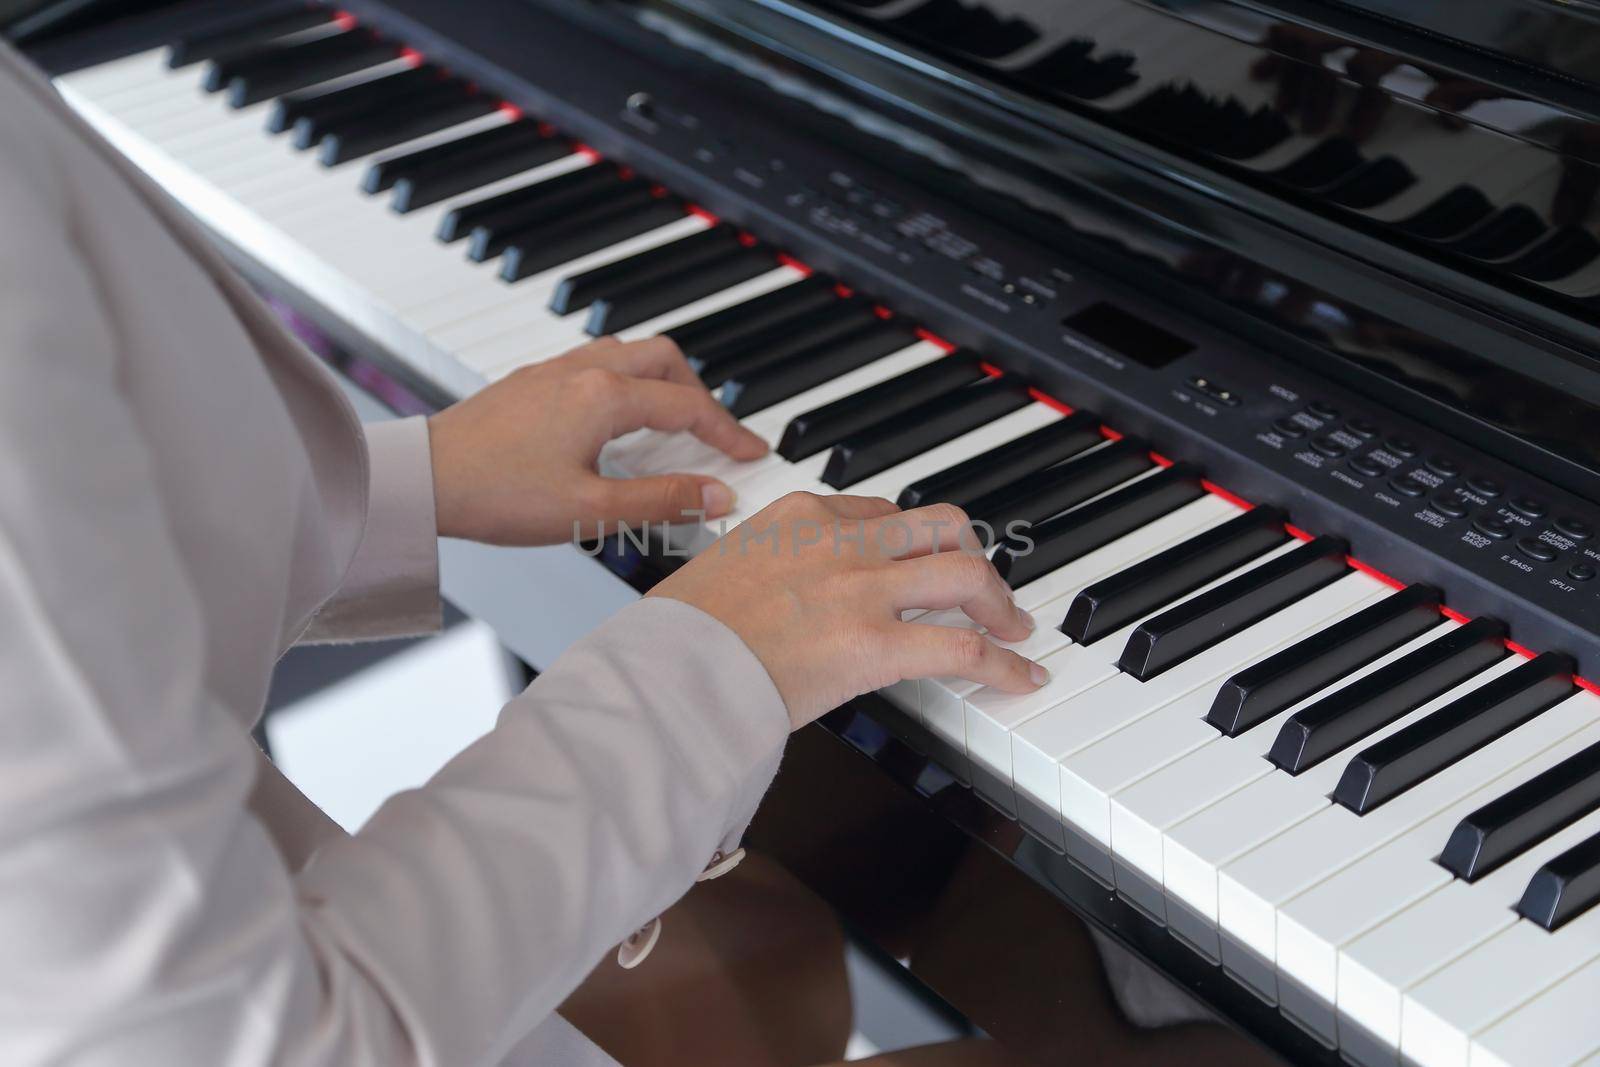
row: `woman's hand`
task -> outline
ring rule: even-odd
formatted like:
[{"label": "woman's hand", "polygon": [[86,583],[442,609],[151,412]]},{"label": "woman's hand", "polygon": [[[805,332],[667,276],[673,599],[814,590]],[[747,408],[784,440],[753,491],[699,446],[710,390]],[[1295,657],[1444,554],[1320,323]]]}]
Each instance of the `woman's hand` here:
[{"label": "woman's hand", "polygon": [[795,729],[857,695],[909,678],[954,675],[1011,692],[1029,692],[1045,682],[1046,670],[974,630],[901,621],[905,610],[959,608],[994,637],[1006,641],[1022,640],[1033,628],[1033,620],[1016,606],[1011,590],[977,548],[965,514],[952,505],[936,505],[902,512],[885,499],[793,493],[766,507],[654,588],[649,595],[671,597],[698,607],[733,629],[762,661],[785,702]]},{"label": "woman's hand", "polygon": [[627,343],[604,337],[558,358],[517,371],[479,393],[436,414],[429,421],[438,534],[502,545],[552,544],[575,538],[575,527],[592,536],[599,521],[612,531],[616,523],[681,522],[685,511],[704,510],[708,519],[728,513],[734,501],[731,489],[713,478],[683,474],[634,479],[604,478],[595,470],[598,453],[608,441],[642,427],[670,432],[687,431],[738,460],[757,459],[767,451],[766,441],[742,427],[703,387],[672,340],[662,337]]}]

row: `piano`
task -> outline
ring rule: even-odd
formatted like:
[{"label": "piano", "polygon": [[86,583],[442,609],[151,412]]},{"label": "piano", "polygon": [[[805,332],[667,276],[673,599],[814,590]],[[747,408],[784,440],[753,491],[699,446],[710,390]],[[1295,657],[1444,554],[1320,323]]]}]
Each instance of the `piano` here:
[{"label": "piano", "polygon": [[[684,437],[640,431],[606,450],[614,474],[701,469],[737,487],[740,519],[790,491],[878,493],[908,505],[953,500],[989,526],[995,563],[1042,625],[1023,645],[1053,672],[1041,692],[1012,697],[947,678],[900,684],[825,719],[843,782],[860,771],[1170,977],[1218,1015],[1290,1062],[1467,1067],[1600,1064],[1600,213],[1600,9],[1587,1],[1489,0],[1466,7],[1304,0],[482,0],[445,6],[414,0],[243,0],[225,5],[180,1],[33,46],[71,106],[198,218],[263,289],[427,408],[601,334],[673,336],[730,410],[776,447],[767,459],[738,465]],[[644,551],[555,549],[537,558],[563,594],[514,608],[548,618],[517,650],[535,664],[717,533],[687,522]],[[467,612],[506,616],[483,581],[461,595]],[[983,1007],[951,1002],[994,1033]]]}]

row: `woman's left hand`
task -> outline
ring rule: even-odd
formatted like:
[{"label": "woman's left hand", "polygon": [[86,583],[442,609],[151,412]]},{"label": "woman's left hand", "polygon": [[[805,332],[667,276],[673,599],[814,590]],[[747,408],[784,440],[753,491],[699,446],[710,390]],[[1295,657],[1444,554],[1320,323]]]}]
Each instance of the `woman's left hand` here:
[{"label": "woman's left hand", "polygon": [[624,343],[608,336],[561,356],[518,371],[428,419],[439,535],[505,545],[551,544],[573,539],[577,528],[592,537],[597,524],[682,521],[685,512],[702,510],[713,519],[731,510],[734,494],[722,481],[684,473],[634,479],[603,478],[595,468],[600,449],[610,440],[642,427],[671,432],[686,431],[738,460],[753,460],[767,452],[767,442],[743,427],[706,391],[672,340],[662,337]]}]

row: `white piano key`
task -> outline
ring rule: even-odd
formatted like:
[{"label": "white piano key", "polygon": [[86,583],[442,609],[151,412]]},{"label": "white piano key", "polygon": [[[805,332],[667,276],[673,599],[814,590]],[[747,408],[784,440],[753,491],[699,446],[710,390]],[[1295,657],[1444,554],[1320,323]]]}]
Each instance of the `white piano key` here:
[{"label": "white piano key", "polygon": [[1268,773],[1172,826],[1163,841],[1163,868],[1169,921],[1174,932],[1213,959],[1222,958],[1216,934],[1219,918],[1220,873],[1230,863],[1327,809],[1348,755],[1414,722],[1516,665],[1505,660],[1487,672],[1483,672],[1294,777],[1267,765]]},{"label": "white piano key", "polygon": [[[1335,1011],[1340,947],[1400,910],[1453,881],[1451,873],[1433,861],[1459,820],[1547,767],[1600,738],[1600,724],[1585,730],[1587,712],[1557,707],[1520,728],[1540,723],[1550,738],[1567,729],[1566,738],[1497,779],[1461,797],[1407,831],[1280,906],[1277,927],[1277,963],[1280,1003],[1286,1013],[1329,1046],[1336,1041]],[[1501,904],[1509,910],[1534,871],[1530,867]]]},{"label": "white piano key", "polygon": [[109,101],[122,90],[153,86],[165,86],[178,82],[177,73],[166,66],[166,48],[163,46],[146,50],[59,76],[53,80],[58,86],[68,88],[76,95],[92,101]]},{"label": "white piano key", "polygon": [[499,284],[517,300],[482,309],[466,318],[429,331],[428,335],[447,349],[460,349],[508,331],[559,318],[549,307],[549,301],[564,278],[604,265],[628,258],[644,251],[673,242],[708,229],[712,224],[701,216],[687,215],[678,220],[523,279],[511,285]]},{"label": "white piano key", "polygon": [[[1136,720],[1060,761],[1062,814],[1106,848],[1115,848],[1115,829],[1112,819],[1112,796],[1153,771],[1217,735],[1204,719],[1216,696],[1217,686],[1208,684],[1195,689],[1144,718]],[[1389,590],[1379,582],[1362,574],[1364,592],[1311,625],[1291,633],[1295,609],[1311,601],[1309,597],[1258,625],[1281,622],[1282,628],[1266,649],[1239,663],[1233,672],[1346,617],[1380,599]]]},{"label": "white piano key", "polygon": [[[1600,813],[1592,813],[1474,884],[1452,879],[1439,890],[1396,913],[1340,948],[1337,964],[1338,1033],[1342,1046],[1361,1049],[1361,1062],[1369,1067],[1398,1063],[1403,998],[1407,989],[1519,921],[1513,908],[1535,871],[1551,858],[1600,829]],[[1597,721],[1597,697],[1582,692],[1545,715],[1576,711],[1586,725]],[[1432,853],[1422,858],[1431,863]]]},{"label": "white piano key", "polygon": [[[739,484],[788,462],[773,453],[753,462],[736,462],[687,434],[658,434],[633,443],[626,451],[612,449],[612,458],[619,471],[639,476],[679,471],[702,474]],[[795,416],[877,384],[944,356],[944,349],[929,342],[922,341],[827,382],[742,420],[742,424],[776,448],[789,421]]]},{"label": "white piano key", "polygon": [[[1452,764],[1364,816],[1327,802],[1314,815],[1230,863],[1218,876],[1219,923],[1223,932],[1223,966],[1244,977],[1258,974],[1267,984],[1276,954],[1276,912],[1284,902],[1439,811],[1483,782],[1505,775],[1559,740],[1559,720],[1547,723],[1541,718],[1530,722]],[[1476,677],[1478,685],[1510,671],[1523,661],[1510,655]],[[1468,692],[1477,687],[1470,684],[1459,691]],[[1342,762],[1342,757],[1331,757],[1327,762]],[[1270,985],[1258,991],[1271,995]]]},{"label": "white piano key", "polygon": [[1121,790],[1111,798],[1112,843],[1115,861],[1158,886],[1164,885],[1163,838],[1171,827],[1274,770],[1266,757],[1284,721],[1292,714],[1449,632],[1458,623],[1441,620],[1441,624],[1231,739],[1200,719],[1185,725],[1169,723],[1166,752],[1183,750],[1183,754]]},{"label": "white piano key", "polygon": [[[789,266],[781,266],[621,332],[617,336],[623,340],[637,340],[667,331],[679,325],[741,303],[800,280],[806,276],[805,272]],[[462,350],[460,358],[470,366],[483,368],[491,378],[500,377],[519,366],[552,356],[591,339],[582,329],[587,316],[569,316],[571,324],[540,339],[539,348],[530,348],[525,340],[516,336],[502,337]]]},{"label": "white piano key", "polygon": [[1600,961],[1592,962],[1573,973],[1473,1039],[1469,1061],[1471,1067],[1567,1067],[1600,1051],[1600,1013],[1595,1010],[1600,1001]]},{"label": "white piano key", "polygon": [[[955,438],[844,490],[846,495],[895,498],[906,485],[1044,426],[1062,417],[1044,404],[1033,403],[972,431]],[[788,464],[738,485],[741,497],[736,513],[728,518],[729,527],[789,492],[802,491],[830,494],[836,492],[820,481],[829,453],[823,452],[795,464]]]},{"label": "white piano key", "polygon": [[[966,754],[964,715],[964,698],[983,686],[951,675],[922,679],[918,687],[917,705],[919,718],[936,736],[944,740],[962,757]],[[1031,660],[1040,661],[1072,643],[1069,638],[1044,620],[1036,619],[1036,626],[1033,632],[1021,641],[996,643]],[[930,613],[919,618],[918,623],[976,629],[980,627],[958,609]]]},{"label": "white piano key", "polygon": [[1109,808],[1101,797],[1091,796],[1092,788],[1072,792],[1073,810],[1065,810],[1061,762],[1074,753],[1199,688],[1208,688],[1285,642],[1323,624],[1330,616],[1373,599],[1386,587],[1356,570],[1264,620],[1246,628],[1145,682],[1121,673],[1036,717],[1012,733],[1012,755],[1016,787],[1047,810],[1053,810],[1083,833],[1097,834],[1103,844],[1109,837]]}]

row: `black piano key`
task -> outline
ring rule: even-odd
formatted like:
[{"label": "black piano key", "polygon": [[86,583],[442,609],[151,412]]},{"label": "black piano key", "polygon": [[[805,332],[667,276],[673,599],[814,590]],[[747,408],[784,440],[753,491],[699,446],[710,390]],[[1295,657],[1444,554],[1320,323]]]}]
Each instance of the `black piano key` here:
[{"label": "black piano key", "polygon": [[1588,747],[1549,768],[1465,817],[1454,829],[1439,858],[1440,864],[1465,881],[1473,882],[1534,845],[1600,807],[1600,742]]},{"label": "black piano key", "polygon": [[876,319],[871,326],[838,342],[799,353],[792,359],[743,375],[730,378],[722,386],[721,401],[731,413],[742,418],[915,343],[917,337],[909,329]]},{"label": "black piano key", "polygon": [[1574,226],[1567,226],[1555,231],[1536,245],[1502,266],[1509,272],[1533,281],[1544,282],[1556,281],[1583,268],[1600,255],[1600,241],[1586,229]]},{"label": "black piano key", "polygon": [[1201,652],[1243,628],[1256,623],[1347,573],[1348,544],[1340,537],[1320,537],[1252,569],[1141,624],[1131,636],[1118,662],[1118,669],[1144,682]]},{"label": "black piano key", "polygon": [[1384,156],[1368,163],[1317,193],[1324,199],[1337,205],[1356,210],[1366,210],[1379,206],[1416,183],[1417,177],[1404,163],[1392,156]]},{"label": "black piano key", "polygon": [[1506,259],[1545,235],[1547,228],[1538,213],[1525,205],[1515,204],[1498,211],[1456,238],[1440,242],[1440,247],[1461,255],[1483,260]]},{"label": "black piano key", "polygon": [[596,205],[573,214],[558,224],[538,227],[513,238],[502,254],[499,278],[511,283],[562,264],[665,225],[682,217],[686,211],[683,202],[673,197],[653,196],[641,203]]},{"label": "black piano key", "polygon": [[207,90],[225,90],[230,107],[241,108],[395,59],[398,55],[397,46],[364,29],[354,29],[298,44],[271,46],[241,56],[218,58],[208,68],[203,84]]},{"label": "black piano key", "polygon": [[1222,685],[1206,718],[1208,722],[1230,738],[1243,733],[1439,624],[1439,592],[1431,587],[1416,583],[1244,669]]},{"label": "black piano key", "polygon": [[814,310],[790,317],[751,334],[742,335],[723,344],[692,346],[687,357],[690,366],[708,388],[716,388],[731,379],[747,377],[767,368],[783,364],[803,353],[841,343],[859,334],[876,330],[881,320],[873,312],[868,302],[858,297],[835,298]]},{"label": "black piano key", "polygon": [[333,23],[334,17],[329,9],[321,7],[304,7],[277,13],[239,25],[231,25],[222,29],[181,39],[168,48],[167,65],[174,69],[259,46],[284,36]]},{"label": "black piano key", "polygon": [[[394,93],[394,99],[385,101],[372,99],[364,92],[344,105],[336,101],[326,106],[312,105],[294,119],[290,140],[296,149],[310,149],[318,146],[331,134],[369,124],[381,124],[394,115],[437,106],[444,101],[459,101],[470,95],[464,82],[442,78],[431,72],[424,72],[424,78],[413,81]],[[371,83],[363,83],[351,89],[367,90]],[[393,76],[404,79],[415,71]]]},{"label": "black piano key", "polygon": [[965,509],[986,495],[1021,482],[1025,479],[1105,441],[1098,415],[1080,410],[1049,425],[916,482],[902,491],[897,501],[900,508],[911,508],[937,502],[952,503]]},{"label": "black piano key", "polygon": [[1026,387],[1008,378],[994,378],[947,392],[851,436],[837,444],[829,455],[821,481],[839,491],[1033,403]]},{"label": "black piano key", "polygon": [[1011,486],[1021,486],[1027,478],[1106,441],[1098,414],[1080,410],[1037,430],[933,474],[904,488],[896,502],[902,507],[921,507],[925,504],[954,504],[958,507],[970,507],[973,502]]},{"label": "black piano key", "polygon": [[1576,688],[1572,678],[1576,664],[1566,655],[1545,653],[1361,751],[1345,768],[1332,799],[1358,814],[1365,814],[1401,792],[1538,715],[1572,694]]},{"label": "black piano key", "polygon": [[1094,450],[1029,475],[977,499],[965,505],[981,536],[986,529],[994,531],[997,539],[1019,525],[1025,528],[1035,526],[1066,510],[1076,507],[1152,469],[1148,443],[1137,437],[1127,436]]},{"label": "black piano key", "polygon": [[571,153],[565,142],[542,133],[537,123],[519,120],[442,143],[376,160],[370,164],[362,179],[362,191],[373,194],[389,190],[402,177],[439,168],[447,168],[456,161],[478,159],[531,144],[548,144],[564,153]]},{"label": "black piano key", "polygon": [[1195,536],[1085,588],[1073,600],[1059,629],[1079,644],[1090,644],[1262,555],[1288,539],[1285,513],[1275,507],[1255,507],[1231,520]]},{"label": "black piano key", "polygon": [[742,349],[749,339],[765,331],[786,330],[794,323],[818,312],[829,311],[841,314],[844,308],[861,306],[860,300],[850,304],[839,297],[832,279],[818,274],[676,327],[667,332],[698,370],[715,356]]},{"label": "black piano key", "polygon": [[[481,152],[459,160],[442,162],[416,169],[396,179],[390,209],[402,214],[429,206],[454,196],[565,157],[572,152],[569,145],[559,139],[534,135],[517,144],[509,144],[490,152]],[[513,123],[510,127],[521,128],[529,124]],[[496,127],[492,132],[509,127]]]},{"label": "black piano key", "polygon": [[1341,178],[1356,171],[1365,161],[1356,145],[1349,138],[1335,137],[1320,142],[1301,156],[1275,171],[1271,172],[1271,176],[1289,185],[1308,190],[1328,187]]},{"label": "black piano key", "polygon": [[616,166],[608,163],[595,163],[540,181],[455,207],[444,214],[436,235],[440,241],[451,242],[472,235],[476,240],[479,229],[485,233],[481,240],[486,242],[529,222],[558,218],[569,209],[613,195],[630,181],[621,176]]},{"label": "black piano key", "polygon": [[1600,832],[1547,861],[1534,875],[1517,904],[1518,914],[1553,932],[1600,901]]},{"label": "black piano key", "polygon": [[779,264],[769,249],[753,247],[739,249],[731,254],[692,265],[669,275],[656,274],[641,280],[629,288],[603,296],[591,305],[585,330],[593,337],[617,332],[714,294],[777,268]]},{"label": "black piano key", "polygon": [[719,223],[703,231],[618,260],[563,278],[553,292],[549,307],[554,314],[563,315],[589,307],[596,299],[625,291],[642,283],[671,280],[678,273],[691,270],[707,262],[736,256],[742,248],[736,233],[731,227]]},{"label": "black piano key", "polygon": [[1407,218],[1392,224],[1394,228],[1413,236],[1432,241],[1443,241],[1459,236],[1489,216],[1494,210],[1493,205],[1481,190],[1469,185],[1459,185]]},{"label": "black piano key", "polygon": [[[393,104],[422,89],[433,88],[445,83],[446,77],[439,68],[426,64],[411,69],[374,78],[331,91],[309,90],[287,94],[273,101],[264,125],[269,133],[280,133],[296,128],[296,147],[310,147],[320,137],[325,121],[336,116],[347,116]],[[301,129],[295,125],[302,119],[312,120],[316,126],[304,126],[308,140],[301,141]],[[317,136],[309,137],[314,127]]]},{"label": "black piano key", "polygon": [[964,350],[947,354],[880,383],[795,416],[786,426],[777,449],[778,455],[791,462],[797,462],[831,447],[844,439],[918,407],[925,402],[953,390],[981,381],[986,375],[976,354]]},{"label": "black piano key", "polygon": [[992,561],[1003,578],[1015,589],[1207,494],[1199,471],[1186,463],[1180,463],[1002,541]]},{"label": "black piano key", "polygon": [[453,126],[495,111],[499,106],[498,101],[486,94],[463,92],[407,101],[405,106],[383,116],[371,115],[353,118],[346,122],[336,122],[322,140],[318,158],[323,165],[332,166]]},{"label": "black piano key", "polygon": [[1296,775],[1355,741],[1383,727],[1494,664],[1506,655],[1504,623],[1481,616],[1294,713],[1282,726],[1267,757],[1278,767]]},{"label": "black piano key", "polygon": [[[544,191],[544,197],[492,215],[472,230],[467,248],[468,259],[483,262],[500,255],[514,243],[527,244],[530,238],[548,228],[564,225],[571,218],[605,216],[615,209],[629,208],[650,203],[656,198],[649,185],[636,177],[607,176],[604,170],[581,181],[573,181]],[[551,179],[556,183],[567,177],[576,178],[590,167]]]}]

